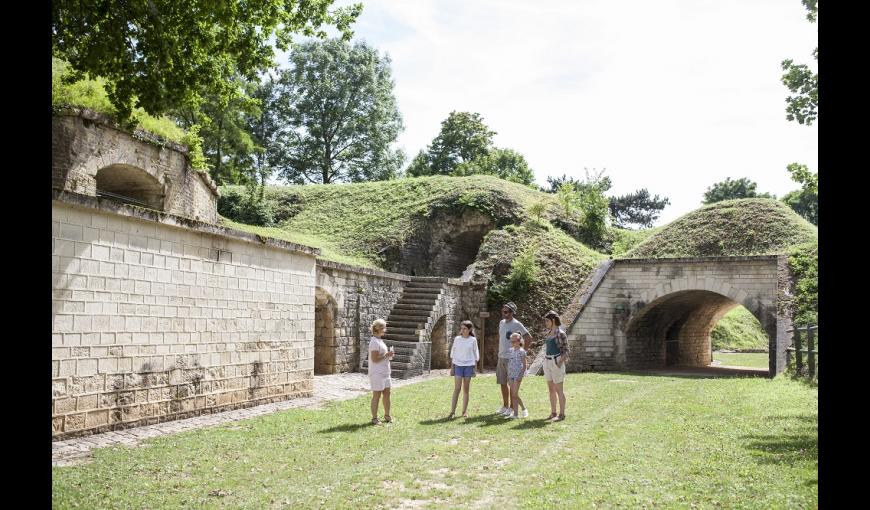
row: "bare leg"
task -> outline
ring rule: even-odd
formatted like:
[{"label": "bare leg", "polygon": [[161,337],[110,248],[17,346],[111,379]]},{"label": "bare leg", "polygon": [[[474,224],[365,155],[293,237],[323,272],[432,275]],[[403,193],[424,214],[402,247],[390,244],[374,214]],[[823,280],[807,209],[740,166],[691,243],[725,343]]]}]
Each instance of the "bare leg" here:
[{"label": "bare leg", "polygon": [[548,386],[549,396],[551,411],[551,415],[556,414],[556,399],[557,395],[556,391],[556,385],[551,381],[547,381]]},{"label": "bare leg", "polygon": [[467,409],[469,400],[470,388],[470,383],[471,377],[464,377],[462,382],[463,388],[463,403],[462,416],[467,418]]},{"label": "bare leg", "polygon": [[518,387],[519,385],[517,381],[512,381],[510,390],[511,402],[511,407],[513,411],[513,415],[518,415],[518,403],[517,399],[518,393]]},{"label": "bare leg", "polygon": [[459,376],[455,376],[454,379],[455,384],[454,389],[452,396],[452,399],[450,415],[452,416],[455,412],[458,400],[458,397],[462,387],[462,380],[463,378]]},{"label": "bare leg", "polygon": [[519,396],[519,389],[521,385],[522,381],[522,377],[515,382],[516,386],[515,399],[518,403],[520,408],[523,410],[527,409],[526,408],[522,400]]},{"label": "bare leg", "polygon": [[371,409],[372,419],[376,419],[377,417],[378,408],[381,392],[382,391],[372,391]]},{"label": "bare leg", "polygon": [[507,384],[503,384],[505,385],[501,385],[501,390],[503,402],[503,407],[510,407],[509,400],[509,389]]},{"label": "bare leg", "polygon": [[391,418],[390,412],[391,400],[391,388],[385,388],[383,391],[383,403],[385,416],[385,420],[390,420]]},{"label": "bare leg", "polygon": [[565,415],[566,398],[563,389],[563,382],[555,385],[558,394],[560,411],[560,415]]}]

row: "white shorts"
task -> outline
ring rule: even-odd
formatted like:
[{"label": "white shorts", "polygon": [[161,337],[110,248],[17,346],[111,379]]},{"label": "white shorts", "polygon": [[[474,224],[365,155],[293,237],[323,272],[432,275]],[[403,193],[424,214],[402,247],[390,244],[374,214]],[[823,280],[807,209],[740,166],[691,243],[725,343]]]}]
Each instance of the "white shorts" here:
[{"label": "white shorts", "polygon": [[546,381],[551,381],[557,384],[564,381],[566,373],[566,364],[562,363],[561,367],[556,367],[556,360],[545,358],[543,367],[544,369],[544,376]]},{"label": "white shorts", "polygon": [[382,391],[386,388],[391,388],[391,376],[388,374],[384,375],[380,374],[374,374],[370,373],[369,376],[370,381],[371,391]]}]

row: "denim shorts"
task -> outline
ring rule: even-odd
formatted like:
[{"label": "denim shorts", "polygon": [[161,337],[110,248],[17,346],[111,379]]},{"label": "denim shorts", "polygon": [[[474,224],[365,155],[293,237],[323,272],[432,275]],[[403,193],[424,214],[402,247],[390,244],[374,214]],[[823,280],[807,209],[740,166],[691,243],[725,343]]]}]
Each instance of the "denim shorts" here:
[{"label": "denim shorts", "polygon": [[454,376],[461,377],[474,377],[474,366],[460,366],[453,364],[454,372]]}]

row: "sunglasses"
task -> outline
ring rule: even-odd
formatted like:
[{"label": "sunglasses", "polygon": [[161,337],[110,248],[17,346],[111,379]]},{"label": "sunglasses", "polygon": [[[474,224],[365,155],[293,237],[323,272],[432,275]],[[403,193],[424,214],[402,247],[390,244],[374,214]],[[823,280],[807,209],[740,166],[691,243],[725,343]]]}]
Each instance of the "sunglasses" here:
[{"label": "sunglasses", "polygon": [[511,314],[514,313],[510,310],[502,310],[502,314]]}]

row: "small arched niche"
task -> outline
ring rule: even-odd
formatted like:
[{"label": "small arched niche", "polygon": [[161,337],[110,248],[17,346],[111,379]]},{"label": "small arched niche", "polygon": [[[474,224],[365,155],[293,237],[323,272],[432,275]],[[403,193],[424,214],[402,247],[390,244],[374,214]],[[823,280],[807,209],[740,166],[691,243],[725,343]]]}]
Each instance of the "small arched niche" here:
[{"label": "small arched niche", "polygon": [[115,164],[100,169],[95,175],[97,196],[100,197],[162,211],[164,210],[165,187],[154,177],[144,170],[133,166],[122,164]]}]

